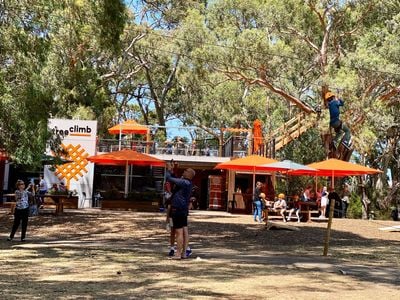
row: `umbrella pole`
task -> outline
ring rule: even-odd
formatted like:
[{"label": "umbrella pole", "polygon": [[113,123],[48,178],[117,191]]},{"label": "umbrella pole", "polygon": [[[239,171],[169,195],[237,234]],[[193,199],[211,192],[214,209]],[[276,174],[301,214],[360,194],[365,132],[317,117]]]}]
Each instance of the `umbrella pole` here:
[{"label": "umbrella pole", "polygon": [[253,183],[253,196],[255,192],[255,166],[253,169],[253,179],[252,177]]},{"label": "umbrella pole", "polygon": [[[323,256],[327,256],[328,252],[330,239],[332,222],[334,213],[335,199],[331,199],[329,205],[329,216],[327,228],[324,245]],[[332,178],[331,185],[331,189],[334,189],[334,171],[332,171]]]},{"label": "umbrella pole", "polygon": [[121,148],[121,144],[122,130],[122,124],[120,124],[119,137],[119,148],[118,148],[120,152]]},{"label": "umbrella pole", "polygon": [[290,174],[286,173],[286,199],[288,199],[289,193],[289,175]]},{"label": "umbrella pole", "polygon": [[126,161],[125,178],[125,185],[124,198],[127,198],[128,196],[128,190],[129,174],[129,166],[128,161]]}]

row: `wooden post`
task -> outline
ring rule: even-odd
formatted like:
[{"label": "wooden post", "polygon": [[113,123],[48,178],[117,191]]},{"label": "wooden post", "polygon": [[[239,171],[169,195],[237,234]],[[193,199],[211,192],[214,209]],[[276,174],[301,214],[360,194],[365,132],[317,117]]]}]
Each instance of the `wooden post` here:
[{"label": "wooden post", "polygon": [[335,199],[331,199],[329,208],[330,207],[328,224],[325,238],[324,247],[323,256],[327,256],[328,252],[330,238],[332,221],[334,213]]}]

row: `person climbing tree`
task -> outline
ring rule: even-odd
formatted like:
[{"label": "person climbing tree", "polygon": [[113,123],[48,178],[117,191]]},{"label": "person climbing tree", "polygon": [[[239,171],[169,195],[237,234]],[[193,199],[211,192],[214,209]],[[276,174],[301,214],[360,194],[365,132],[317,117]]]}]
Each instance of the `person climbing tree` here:
[{"label": "person climbing tree", "polygon": [[338,145],[344,134],[343,144],[348,147],[350,147],[350,140],[351,136],[349,127],[344,123],[340,119],[340,106],[344,106],[344,101],[341,99],[337,99],[333,93],[328,91],[325,95],[325,100],[329,109],[330,117],[330,126],[336,131],[336,135],[333,141],[335,148],[338,148]]}]

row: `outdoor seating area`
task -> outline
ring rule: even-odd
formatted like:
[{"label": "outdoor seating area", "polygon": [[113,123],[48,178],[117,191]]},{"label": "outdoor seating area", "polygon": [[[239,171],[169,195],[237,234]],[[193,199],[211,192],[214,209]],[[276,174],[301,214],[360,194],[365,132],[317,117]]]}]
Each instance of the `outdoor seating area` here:
[{"label": "outdoor seating area", "polygon": [[[43,203],[37,209],[38,213],[51,213],[56,216],[63,213],[65,209],[78,209],[78,197],[66,194],[67,195],[45,194],[41,197],[43,198]],[[3,194],[3,198],[7,199],[7,201],[3,202],[1,206],[9,209],[9,214],[14,214],[16,204],[15,199],[15,194]]]},{"label": "outdoor seating area", "polygon": [[[127,138],[129,139],[124,139],[120,142],[114,139],[99,139],[97,146],[97,152],[111,152],[126,149],[134,150],[141,153],[154,154],[178,155],[189,156],[219,156],[218,150],[218,146],[206,146],[205,144],[207,140],[196,142],[174,141],[168,141],[161,143],[154,141],[137,140]],[[239,149],[236,154],[241,156],[245,155],[245,151]]]},{"label": "outdoor seating area", "polygon": [[[301,220],[301,222],[306,222],[310,223],[310,222],[318,220],[319,222],[322,218],[319,218],[320,212],[316,203],[314,202],[300,202],[300,209],[299,213]],[[263,209],[264,215],[265,216],[264,221],[266,224],[269,221],[271,216],[276,216],[278,220],[282,220],[282,218],[279,211],[269,207]],[[285,216],[287,221],[291,221],[287,219],[289,214],[290,209],[285,210]],[[293,213],[291,220],[292,221],[296,221],[297,219],[296,215],[294,214]]]}]

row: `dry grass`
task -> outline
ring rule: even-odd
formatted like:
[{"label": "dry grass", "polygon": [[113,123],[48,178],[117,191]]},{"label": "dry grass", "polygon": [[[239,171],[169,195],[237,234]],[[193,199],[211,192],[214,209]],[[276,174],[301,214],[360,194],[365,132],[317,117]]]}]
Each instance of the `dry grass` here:
[{"label": "dry grass", "polygon": [[256,299],[376,299],[400,299],[399,285],[400,281],[400,232],[382,232],[377,228],[397,224],[393,222],[334,219],[330,248],[328,257],[321,256],[326,227],[326,223],[290,223],[301,231],[265,230],[265,226],[253,222],[250,216],[234,215],[218,212],[193,212],[190,218],[191,244],[195,251],[191,260],[171,261],[166,258],[167,240],[163,213],[147,213],[88,210],[69,210],[57,217],[48,215],[31,218],[26,243],[6,242],[13,219],[1,210],[0,273],[0,299],[7,299]]}]

